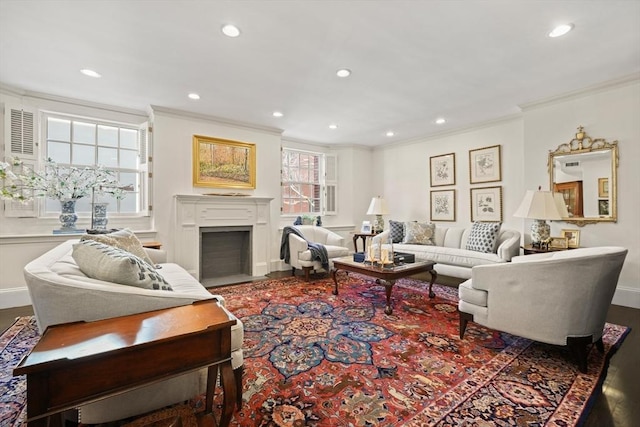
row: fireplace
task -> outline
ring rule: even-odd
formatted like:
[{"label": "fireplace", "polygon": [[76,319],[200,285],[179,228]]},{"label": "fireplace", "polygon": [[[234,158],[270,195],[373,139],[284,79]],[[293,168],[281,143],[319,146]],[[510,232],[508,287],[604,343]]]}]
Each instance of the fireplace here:
[{"label": "fireplace", "polygon": [[223,226],[221,227],[200,227],[200,282],[206,287],[211,287],[219,285],[244,282],[252,278],[251,269],[251,236],[252,226],[237,226],[231,227]]},{"label": "fireplace", "polygon": [[[262,277],[270,272],[271,244],[270,207],[271,198],[209,195],[175,195],[174,209],[173,246],[170,253],[173,260],[206,286],[214,286],[238,282],[238,274],[245,278]],[[225,262],[215,262],[224,254],[216,253],[210,254],[210,239],[215,247],[233,244],[246,249],[246,253],[242,256],[238,250]],[[204,238],[205,250],[201,249],[201,242]]]}]

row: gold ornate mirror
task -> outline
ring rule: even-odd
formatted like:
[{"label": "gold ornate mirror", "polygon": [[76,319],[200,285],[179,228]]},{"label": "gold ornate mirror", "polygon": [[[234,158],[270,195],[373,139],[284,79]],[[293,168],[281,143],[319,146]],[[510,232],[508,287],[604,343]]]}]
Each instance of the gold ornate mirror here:
[{"label": "gold ornate mirror", "polygon": [[549,153],[548,165],[550,180],[550,189],[563,195],[569,215],[564,221],[581,226],[592,223],[617,221],[617,187],[618,141],[608,142],[602,138],[593,139],[587,135],[581,125],[574,138],[567,143],[559,145],[557,149]]}]

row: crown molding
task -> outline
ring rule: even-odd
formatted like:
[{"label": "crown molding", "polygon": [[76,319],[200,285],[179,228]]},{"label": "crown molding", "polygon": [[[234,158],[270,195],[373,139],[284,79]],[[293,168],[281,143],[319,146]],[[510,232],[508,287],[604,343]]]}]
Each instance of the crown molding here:
[{"label": "crown molding", "polygon": [[32,91],[17,88],[3,84],[0,84],[0,92],[7,95],[38,100],[58,102],[70,105],[103,110],[111,112],[136,116],[147,119],[148,115],[145,111],[115,106],[67,97]]},{"label": "crown molding", "polygon": [[277,136],[281,136],[283,131],[282,129],[254,124],[246,122],[239,121],[203,114],[197,113],[154,105],[150,105],[151,112],[155,115],[160,114],[170,116],[174,116],[202,120],[228,126],[245,129],[251,129],[269,133]]},{"label": "crown molding", "polygon": [[640,83],[640,72],[636,72],[616,79],[606,81],[580,89],[530,102],[519,104],[518,107],[524,112],[537,108],[543,107],[570,100],[617,88],[623,87],[628,85]]}]

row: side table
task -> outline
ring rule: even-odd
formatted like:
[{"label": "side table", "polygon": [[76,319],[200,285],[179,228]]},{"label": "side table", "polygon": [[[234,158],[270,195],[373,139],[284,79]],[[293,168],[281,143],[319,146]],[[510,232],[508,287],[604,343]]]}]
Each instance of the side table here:
[{"label": "side table", "polygon": [[353,240],[354,248],[355,252],[358,252],[358,244],[357,246],[358,239],[362,239],[363,247],[363,253],[366,249],[366,241],[367,237],[373,237],[377,235],[377,233],[367,233],[359,232],[355,231],[357,232],[352,232],[353,236]]},{"label": "side table", "polygon": [[157,249],[161,249],[162,243],[157,241],[151,241],[147,242],[142,242],[142,246],[146,248]]},{"label": "side table", "polygon": [[27,427],[48,426],[48,416],[94,401],[188,372],[208,367],[205,416],[212,416],[214,391],[219,369],[224,397],[219,426],[229,426],[238,393],[231,365],[231,326],[236,323],[214,300],[206,300],[189,305],[90,322],[77,322],[51,326],[46,329],[38,343],[13,371],[13,375],[27,375]]},{"label": "side table", "polygon": [[534,248],[534,247],[530,245],[526,245],[521,247],[523,249],[524,255],[527,255],[541,253],[545,253],[561,251],[572,249],[573,248],[552,248],[546,249]]}]

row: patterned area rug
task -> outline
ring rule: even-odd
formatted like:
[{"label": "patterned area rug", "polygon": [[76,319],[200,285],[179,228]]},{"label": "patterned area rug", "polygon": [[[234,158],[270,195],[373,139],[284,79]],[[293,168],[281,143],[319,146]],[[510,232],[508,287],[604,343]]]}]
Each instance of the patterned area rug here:
[{"label": "patterned area rug", "polygon": [[[245,327],[244,407],[233,415],[232,426],[326,427],[367,426],[446,426],[455,425],[500,426],[522,425],[573,426],[582,422],[601,386],[611,356],[622,343],[629,329],[607,323],[604,336],[605,356],[594,349],[589,353],[589,373],[581,375],[565,349],[538,343],[470,324],[463,340],[458,339],[457,289],[435,285],[436,298],[428,299],[427,283],[410,279],[399,280],[393,290],[393,315],[384,315],[384,288],[368,278],[354,274],[340,278],[340,295],[332,295],[333,283],[329,278],[308,283],[293,277],[219,288],[212,290],[225,296],[228,308],[244,321]],[[21,317],[0,339],[1,362],[0,391],[0,426],[25,426],[25,379],[10,375],[13,368],[38,339],[34,319]],[[201,409],[202,398],[190,403],[195,411]]]}]

